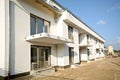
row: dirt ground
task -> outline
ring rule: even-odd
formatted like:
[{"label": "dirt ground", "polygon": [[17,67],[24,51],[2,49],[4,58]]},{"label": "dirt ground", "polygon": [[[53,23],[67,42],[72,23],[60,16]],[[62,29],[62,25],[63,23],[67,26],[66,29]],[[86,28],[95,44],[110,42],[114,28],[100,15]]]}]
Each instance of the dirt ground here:
[{"label": "dirt ground", "polygon": [[107,57],[103,59],[97,59],[99,60],[89,62],[85,64],[81,64],[76,68],[69,68],[62,71],[58,71],[52,74],[50,75],[52,76],[44,76],[39,78],[33,79],[29,79],[32,80],[120,80],[120,57]]}]

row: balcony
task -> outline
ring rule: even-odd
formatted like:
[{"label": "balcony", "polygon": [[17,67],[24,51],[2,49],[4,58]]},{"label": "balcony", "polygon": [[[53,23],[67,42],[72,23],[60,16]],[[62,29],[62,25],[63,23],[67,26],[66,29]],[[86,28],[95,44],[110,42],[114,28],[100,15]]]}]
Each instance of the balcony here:
[{"label": "balcony", "polygon": [[92,46],[93,44],[94,43],[90,40],[87,40],[87,44]]},{"label": "balcony", "polygon": [[31,35],[26,37],[25,40],[32,43],[35,42],[42,43],[55,44],[60,44],[69,43],[73,42],[69,39],[64,38],[59,36],[52,35],[47,33],[38,33],[40,34]]},{"label": "balcony", "polygon": [[102,47],[100,44],[96,44],[96,47],[97,49],[101,49]]},{"label": "balcony", "polygon": [[80,43],[79,47],[80,46],[81,47],[89,47],[93,46],[93,42],[91,40],[87,40],[87,41],[84,42],[86,43]]},{"label": "balcony", "polygon": [[60,8],[62,7],[55,2],[56,1],[48,0],[36,0],[37,2],[44,5],[44,7],[45,7],[51,10],[52,11],[54,11],[56,13],[61,14],[61,11],[62,13],[64,9],[62,8],[64,7]]},{"label": "balcony", "polygon": [[87,25],[73,14],[69,11],[67,11],[67,10],[63,12],[63,20],[67,23],[74,26],[76,28],[82,31],[84,32],[82,33],[88,33],[95,37],[96,39],[97,37],[100,41],[105,42],[105,40],[101,37]]},{"label": "balcony", "polygon": [[73,25],[77,26],[81,24],[79,21],[80,20],[76,20],[78,19],[76,18],[71,14],[67,11],[64,12],[64,16],[63,20],[68,23]]}]

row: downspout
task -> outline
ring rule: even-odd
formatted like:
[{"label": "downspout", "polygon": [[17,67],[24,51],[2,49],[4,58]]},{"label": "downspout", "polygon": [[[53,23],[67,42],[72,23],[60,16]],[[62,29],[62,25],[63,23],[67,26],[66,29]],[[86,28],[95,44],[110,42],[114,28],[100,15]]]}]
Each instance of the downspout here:
[{"label": "downspout", "polygon": [[56,68],[58,65],[58,51],[57,44],[55,44],[56,50],[56,65],[55,70],[56,72]]},{"label": "downspout", "polygon": [[9,77],[11,76],[10,72],[10,68],[11,64],[10,66],[11,62],[10,64],[11,57],[10,59],[11,47],[11,34],[10,30],[11,32],[10,23],[10,0],[8,3],[8,11],[9,23],[8,21],[9,25],[8,23],[9,27],[9,54],[8,67],[8,76],[7,80],[8,80],[12,79]]}]

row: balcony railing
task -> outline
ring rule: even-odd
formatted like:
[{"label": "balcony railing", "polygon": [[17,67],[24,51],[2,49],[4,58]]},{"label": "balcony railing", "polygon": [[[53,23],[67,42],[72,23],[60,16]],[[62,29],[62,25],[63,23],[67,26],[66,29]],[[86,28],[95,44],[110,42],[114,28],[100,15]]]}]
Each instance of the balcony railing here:
[{"label": "balcony railing", "polygon": [[91,40],[87,40],[87,45],[92,45],[93,43]]},{"label": "balcony railing", "polygon": [[87,40],[87,42],[85,43],[80,43],[80,46],[83,47],[90,47],[94,44],[93,43],[91,40]]},{"label": "balcony railing", "polygon": [[51,0],[42,0],[45,2],[56,10],[60,11],[61,12],[64,10],[60,7],[58,7],[60,6],[53,1]]}]

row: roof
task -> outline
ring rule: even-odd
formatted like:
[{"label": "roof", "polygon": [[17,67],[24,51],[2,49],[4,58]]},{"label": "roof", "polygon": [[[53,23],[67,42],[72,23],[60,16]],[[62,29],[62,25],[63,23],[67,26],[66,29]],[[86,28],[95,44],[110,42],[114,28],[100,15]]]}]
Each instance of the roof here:
[{"label": "roof", "polygon": [[[50,0],[52,1],[60,7],[65,11],[66,10],[73,16],[78,20],[81,22],[91,30],[104,40],[105,40],[102,36],[95,31],[89,26],[79,18],[75,15],[68,9],[65,8],[56,1],[54,0]],[[52,8],[60,12],[55,6],[51,6],[49,4],[45,3],[45,0],[38,0],[43,2],[47,5],[48,5]]]}]

